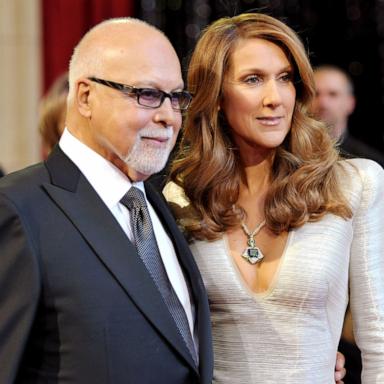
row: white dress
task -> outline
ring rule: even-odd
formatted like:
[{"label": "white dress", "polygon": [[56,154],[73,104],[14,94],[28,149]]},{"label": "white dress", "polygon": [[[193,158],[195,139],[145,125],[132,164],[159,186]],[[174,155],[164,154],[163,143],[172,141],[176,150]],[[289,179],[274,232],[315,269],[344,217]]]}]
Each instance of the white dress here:
[{"label": "white dress", "polygon": [[[269,290],[258,295],[249,290],[230,254],[226,236],[213,242],[195,241],[190,246],[196,259],[208,292],[211,310],[215,365],[214,383],[243,384],[255,383],[262,384],[299,384],[334,384],[335,359],[345,311],[349,297],[354,321],[356,341],[362,352],[363,364],[362,384],[384,384],[384,170],[373,161],[362,159],[346,160],[342,184],[353,211],[353,218],[347,221],[330,213],[318,222],[310,223],[290,232],[279,266]],[[170,182],[163,191],[167,200],[180,208],[188,208],[188,203],[181,189]]]}]

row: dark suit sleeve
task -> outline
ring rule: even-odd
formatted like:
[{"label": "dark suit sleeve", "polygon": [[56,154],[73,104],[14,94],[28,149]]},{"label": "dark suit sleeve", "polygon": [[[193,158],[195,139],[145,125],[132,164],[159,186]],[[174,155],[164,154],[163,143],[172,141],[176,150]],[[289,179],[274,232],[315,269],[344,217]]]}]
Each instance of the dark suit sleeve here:
[{"label": "dark suit sleeve", "polygon": [[15,207],[10,200],[0,194],[0,383],[6,384],[12,383],[15,379],[33,321],[37,306],[40,292],[40,276],[39,269],[36,259],[36,253],[29,237],[27,227],[22,221]]}]

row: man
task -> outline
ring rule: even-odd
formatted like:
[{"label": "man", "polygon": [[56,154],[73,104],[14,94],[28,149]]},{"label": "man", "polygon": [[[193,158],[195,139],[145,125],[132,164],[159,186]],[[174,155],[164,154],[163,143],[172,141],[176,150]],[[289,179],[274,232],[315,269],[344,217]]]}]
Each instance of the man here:
[{"label": "man", "polygon": [[66,103],[69,89],[68,78],[68,73],[66,72],[58,77],[54,82],[40,102],[38,127],[41,140],[41,151],[42,159],[46,160],[50,152],[59,141],[65,127]]},{"label": "man", "polygon": [[0,187],[0,383],[125,383],[211,383],[213,363],[208,302],[201,278],[187,246],[160,195],[143,181],[163,168],[174,144],[182,122],[182,111],[188,107],[190,95],[184,92],[180,66],[176,53],[166,37],[152,26],[135,19],[115,19],[100,24],[86,34],[75,49],[70,65],[66,128],[59,143],[45,163],[36,165],[3,178]]},{"label": "man", "polygon": [[339,141],[342,152],[347,155],[368,158],[376,161],[384,167],[384,157],[380,152],[350,135],[348,131],[348,118],[354,111],[356,102],[352,82],[348,75],[338,67],[329,65],[324,65],[316,68],[314,72],[316,91],[316,96],[313,102],[312,109],[314,114],[326,122],[330,130],[331,136]]}]

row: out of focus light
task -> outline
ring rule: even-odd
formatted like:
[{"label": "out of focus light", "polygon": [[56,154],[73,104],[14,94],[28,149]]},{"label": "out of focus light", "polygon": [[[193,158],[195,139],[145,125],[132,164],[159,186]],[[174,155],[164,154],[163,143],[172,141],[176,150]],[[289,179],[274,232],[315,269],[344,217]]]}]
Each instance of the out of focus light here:
[{"label": "out of focus light", "polygon": [[355,5],[350,5],[352,6],[348,6],[347,11],[347,18],[352,21],[357,21],[361,16],[360,8],[359,7]]},{"label": "out of focus light", "polygon": [[186,33],[189,38],[196,39],[200,33],[200,29],[198,25],[196,24],[188,24],[187,26],[186,24],[185,31]]},{"label": "out of focus light", "polygon": [[363,73],[364,69],[364,67],[362,63],[358,61],[354,61],[350,63],[348,69],[349,69],[349,73],[353,76],[359,76]]},{"label": "out of focus light", "polygon": [[211,7],[206,3],[200,3],[202,4],[197,4],[195,7],[195,11],[198,16],[202,18],[208,18],[210,15],[211,11]]},{"label": "out of focus light", "polygon": [[154,11],[156,8],[156,0],[141,0],[141,6],[144,11]]},{"label": "out of focus light", "polygon": [[167,5],[169,9],[173,11],[177,11],[181,9],[182,4],[182,0],[168,0]]}]

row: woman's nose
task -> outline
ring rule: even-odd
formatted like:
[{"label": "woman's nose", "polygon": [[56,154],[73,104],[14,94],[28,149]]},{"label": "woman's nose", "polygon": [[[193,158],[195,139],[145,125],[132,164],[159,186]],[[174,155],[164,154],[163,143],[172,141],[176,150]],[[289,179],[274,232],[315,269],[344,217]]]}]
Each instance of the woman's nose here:
[{"label": "woman's nose", "polygon": [[265,84],[263,103],[264,106],[268,106],[274,108],[279,105],[281,104],[282,100],[280,91],[277,83],[276,80],[272,79]]}]

